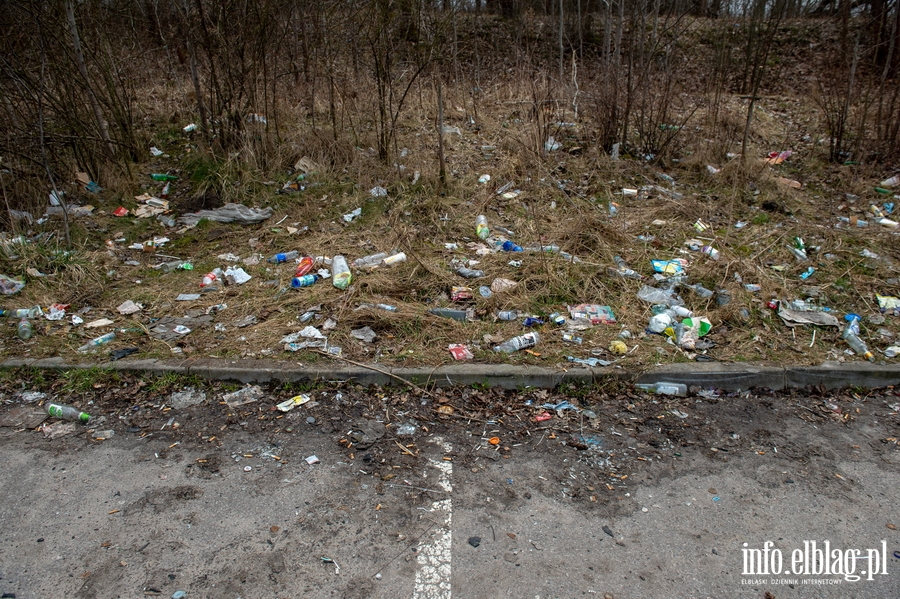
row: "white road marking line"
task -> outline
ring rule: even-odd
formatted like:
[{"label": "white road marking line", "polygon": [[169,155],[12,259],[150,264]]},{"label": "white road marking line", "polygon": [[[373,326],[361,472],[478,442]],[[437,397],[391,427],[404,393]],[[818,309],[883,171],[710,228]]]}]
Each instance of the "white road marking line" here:
[{"label": "white road marking line", "polygon": [[[417,556],[418,567],[412,599],[451,599],[452,501],[450,495],[445,499],[435,501],[429,510],[435,516],[434,521],[440,526],[433,531],[431,539],[420,544]],[[451,493],[452,462],[441,460],[431,460],[431,464],[439,471],[437,486],[442,490]],[[451,452],[451,446],[440,438],[433,439],[445,453]]]}]

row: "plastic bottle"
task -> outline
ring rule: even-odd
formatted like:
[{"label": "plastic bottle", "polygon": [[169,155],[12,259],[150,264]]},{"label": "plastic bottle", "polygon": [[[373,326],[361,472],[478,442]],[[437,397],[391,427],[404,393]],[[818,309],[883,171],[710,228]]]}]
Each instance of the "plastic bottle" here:
[{"label": "plastic bottle", "polygon": [[566,323],[566,319],[563,315],[558,312],[552,312],[548,317],[548,321],[549,321],[558,326],[564,326]]},{"label": "plastic bottle", "polygon": [[216,281],[223,276],[223,271],[219,268],[215,268],[214,270],[204,275],[200,283],[200,287],[206,287],[212,285]]},{"label": "plastic bottle", "polygon": [[707,255],[712,259],[717,261],[720,257],[719,251],[711,246],[706,245],[701,248],[701,252]]},{"label": "plastic bottle", "polygon": [[675,317],[687,318],[695,316],[693,312],[683,306],[672,306],[670,309]]},{"label": "plastic bottle", "polygon": [[488,226],[487,219],[485,215],[478,215],[476,218],[476,233],[478,237],[482,239],[486,239],[490,235],[490,231]]},{"label": "plastic bottle", "polygon": [[352,274],[347,264],[345,257],[341,255],[337,255],[332,258],[333,283],[334,287],[345,291],[349,286],[352,280]]},{"label": "plastic bottle", "polygon": [[84,353],[90,351],[94,349],[98,346],[105,344],[112,340],[116,337],[116,332],[110,332],[94,339],[93,339],[76,350],[80,353]]},{"label": "plastic bottle", "polygon": [[33,334],[33,329],[31,324],[29,320],[22,318],[19,322],[17,326],[17,334],[20,339],[25,340],[30,339]]},{"label": "plastic bottle", "polygon": [[22,308],[13,310],[7,312],[7,315],[12,318],[17,318],[21,319],[26,318],[28,319],[33,318],[37,318],[43,314],[43,312],[39,305],[31,308]]},{"label": "plastic bottle", "polygon": [[451,308],[434,308],[429,310],[430,313],[439,316],[453,319],[458,321],[465,322],[467,319],[467,310],[463,310]]},{"label": "plastic bottle", "polygon": [[498,352],[511,353],[516,351],[533,347],[540,341],[540,335],[536,332],[531,332],[526,334],[512,338],[494,347],[494,351]]},{"label": "plastic bottle", "polygon": [[625,260],[619,256],[614,256],[614,261],[617,265],[617,269],[609,269],[610,274],[627,278],[642,279],[642,275],[630,268]]},{"label": "plastic bottle", "polygon": [[273,263],[275,264],[282,263],[294,260],[298,257],[299,251],[294,250],[284,253],[279,253],[268,259],[268,263]]},{"label": "plastic bottle", "polygon": [[312,257],[308,256],[304,256],[300,261],[295,272],[294,277],[301,277],[309,273],[315,265],[315,261]]},{"label": "plastic bottle", "polygon": [[864,357],[871,362],[875,361],[874,355],[866,346],[864,342],[860,339],[858,335],[860,331],[859,326],[859,316],[851,313],[847,318],[849,322],[842,335],[843,338],[856,354]]},{"label": "plastic bottle", "polygon": [[868,226],[868,222],[864,220],[859,219],[856,217],[838,217],[838,220],[844,223],[848,223],[849,224],[854,225],[860,228],[866,227]]},{"label": "plastic bottle", "polygon": [[456,273],[465,278],[480,278],[484,276],[484,272],[481,270],[470,269],[466,267],[461,267],[456,270]]},{"label": "plastic bottle", "polygon": [[154,173],[156,174],[151,174],[151,179],[155,181],[172,181],[177,180],[177,176],[166,174],[158,174]]},{"label": "plastic bottle", "polygon": [[307,274],[301,276],[292,278],[291,283],[291,288],[300,288],[310,286],[317,282],[321,277],[316,274]]},{"label": "plastic bottle", "polygon": [[379,266],[388,255],[386,252],[382,252],[359,258],[353,261],[353,266],[360,269],[373,268]]},{"label": "plastic bottle", "polygon": [[648,392],[666,395],[685,396],[687,395],[687,386],[682,383],[662,382],[658,382],[653,384],[639,384],[635,387]]},{"label": "plastic bottle", "polygon": [[706,288],[699,284],[695,284],[693,285],[685,285],[689,288],[702,298],[707,298],[712,297],[713,291]]},{"label": "plastic bottle", "polygon": [[804,248],[800,248],[788,246],[791,252],[799,262],[802,262],[808,260],[808,256]]},{"label": "plastic bottle", "polygon": [[497,318],[502,321],[510,321],[517,320],[519,316],[518,311],[506,310],[504,311],[499,311],[497,314]]},{"label": "plastic bottle", "polygon": [[88,414],[70,406],[54,403],[47,403],[46,408],[47,414],[53,417],[77,421],[85,424],[90,420],[91,416]]},{"label": "plastic bottle", "polygon": [[397,253],[387,257],[382,260],[382,264],[386,266],[391,267],[404,262],[407,260],[407,255],[401,251]]}]

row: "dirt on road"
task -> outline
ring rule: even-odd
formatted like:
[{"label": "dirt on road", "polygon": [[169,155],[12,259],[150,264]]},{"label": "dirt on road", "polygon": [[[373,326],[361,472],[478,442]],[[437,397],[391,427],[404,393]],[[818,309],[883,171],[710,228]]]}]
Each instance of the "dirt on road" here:
[{"label": "dirt on road", "polygon": [[[714,394],[681,398],[648,395],[625,388],[509,391],[465,388],[424,393],[414,390],[328,386],[305,390],[311,401],[283,413],[274,406],[301,391],[290,387],[262,387],[259,399],[239,406],[235,386],[200,383],[189,389],[124,377],[65,395],[63,380],[27,381],[8,378],[0,418],[2,542],[0,546],[0,592],[17,598],[170,596],[181,589],[190,597],[411,597],[415,598],[570,597],[895,597],[900,591],[900,516],[896,509],[900,486],[900,397],[893,391]],[[843,565],[828,575],[791,569],[795,550],[828,541]],[[43,402],[71,402],[94,415],[88,426],[40,423]],[[764,555],[768,571],[746,559]],[[780,575],[773,574],[775,549],[781,557]],[[861,575],[875,564],[878,575]]]}]

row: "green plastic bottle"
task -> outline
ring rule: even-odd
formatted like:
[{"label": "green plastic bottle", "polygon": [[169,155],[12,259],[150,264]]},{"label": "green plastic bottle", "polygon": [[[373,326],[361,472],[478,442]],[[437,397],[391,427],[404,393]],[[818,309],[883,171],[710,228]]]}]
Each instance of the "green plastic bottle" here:
[{"label": "green plastic bottle", "polygon": [[60,404],[50,403],[46,405],[46,410],[49,416],[70,420],[74,420],[83,423],[87,423],[92,416],[73,407]]}]

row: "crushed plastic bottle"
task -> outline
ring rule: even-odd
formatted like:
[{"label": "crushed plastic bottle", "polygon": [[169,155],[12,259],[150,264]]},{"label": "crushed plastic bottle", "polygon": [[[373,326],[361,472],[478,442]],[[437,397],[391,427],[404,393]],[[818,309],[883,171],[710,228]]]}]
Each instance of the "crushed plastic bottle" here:
[{"label": "crushed plastic bottle", "polygon": [[675,295],[673,290],[669,289],[661,289],[645,285],[637,293],[638,299],[653,304],[664,304],[668,306],[678,305],[682,303]]},{"label": "crushed plastic bottle", "polygon": [[494,351],[499,352],[509,353],[533,347],[540,341],[540,335],[536,332],[532,332],[512,338],[494,347]]},{"label": "crushed plastic bottle", "polygon": [[453,319],[464,323],[467,319],[468,311],[463,309],[445,308],[434,308],[428,311],[434,315]]},{"label": "crushed plastic bottle", "polygon": [[613,258],[618,268],[613,269],[613,268],[608,269],[610,274],[627,278],[637,279],[640,280],[644,277],[629,267],[627,263],[624,259],[617,255]]},{"label": "crushed plastic bottle", "polygon": [[647,392],[665,395],[682,396],[682,397],[687,396],[687,387],[684,383],[662,382],[663,381],[651,384],[637,384],[636,387]]},{"label": "crushed plastic bottle", "polygon": [[842,335],[842,337],[853,350],[858,355],[863,357],[871,362],[875,361],[874,354],[867,348],[865,344],[858,336],[860,332],[859,323],[860,319],[859,315],[853,314],[848,314],[845,318],[849,321]]},{"label": "crushed plastic bottle", "polygon": [[466,267],[461,267],[456,270],[456,273],[465,278],[469,278],[473,279],[476,278],[480,278],[484,276],[484,271],[480,270],[471,269]]}]

